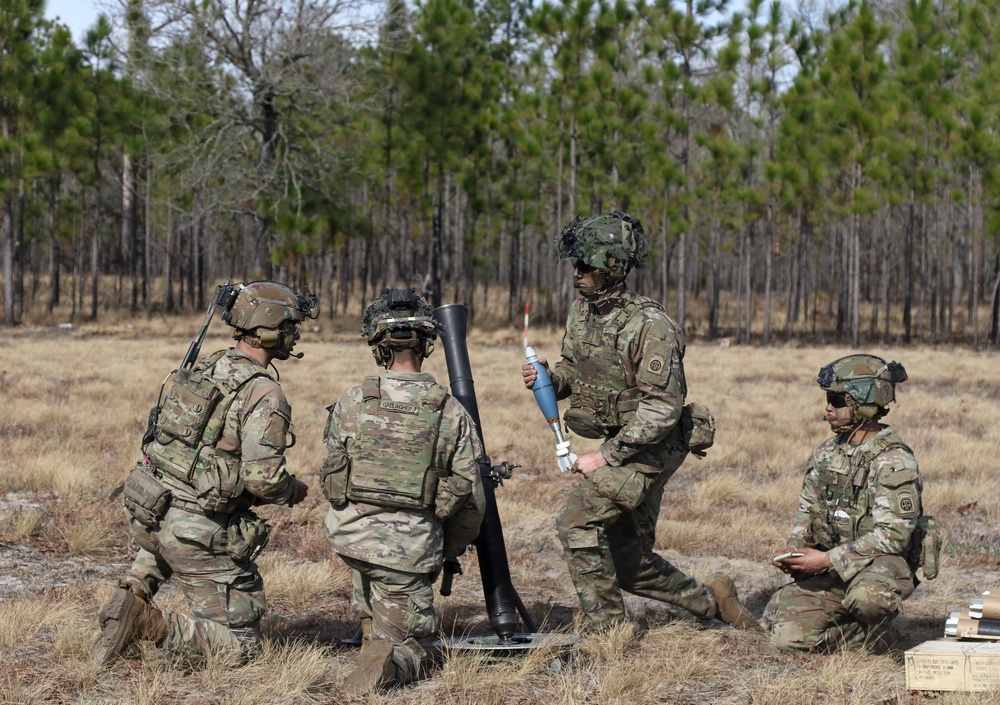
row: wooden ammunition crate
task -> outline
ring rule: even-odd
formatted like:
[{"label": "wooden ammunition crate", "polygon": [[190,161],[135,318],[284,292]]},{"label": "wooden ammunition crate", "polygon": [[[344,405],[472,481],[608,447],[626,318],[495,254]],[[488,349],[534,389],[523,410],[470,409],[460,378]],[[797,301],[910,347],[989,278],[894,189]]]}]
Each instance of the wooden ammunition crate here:
[{"label": "wooden ammunition crate", "polygon": [[911,690],[952,691],[1000,691],[1000,643],[994,641],[974,640],[939,639],[921,644],[905,652],[906,687]]}]

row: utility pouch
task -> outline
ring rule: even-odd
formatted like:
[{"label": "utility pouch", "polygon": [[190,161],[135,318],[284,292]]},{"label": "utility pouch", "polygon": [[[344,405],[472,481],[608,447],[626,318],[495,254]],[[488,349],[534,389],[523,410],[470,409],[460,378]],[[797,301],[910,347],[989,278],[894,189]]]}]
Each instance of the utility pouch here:
[{"label": "utility pouch", "polygon": [[272,528],[267,521],[248,511],[242,511],[232,514],[227,530],[227,541],[226,552],[234,561],[239,563],[253,561],[267,545]]},{"label": "utility pouch", "polygon": [[713,446],[716,430],[716,425],[714,417],[707,406],[697,403],[689,403],[682,408],[681,419],[682,432],[689,452],[699,457],[704,457],[707,449]]},{"label": "utility pouch", "polygon": [[603,438],[610,433],[609,426],[617,395],[612,391],[576,380],[573,384],[572,394],[570,398],[570,408],[564,414],[564,420],[568,428],[576,434],[586,438],[597,439]]},{"label": "utility pouch", "polygon": [[134,467],[123,486],[123,504],[133,518],[140,523],[152,529],[157,529],[170,504],[171,496],[170,491],[153,475],[153,467],[141,459]]},{"label": "utility pouch", "polygon": [[197,459],[195,469],[193,487],[198,505],[207,512],[226,513],[233,511],[244,490],[244,483],[240,473],[240,464],[237,459],[210,448],[204,448]]},{"label": "utility pouch", "polygon": [[191,448],[198,445],[215,408],[224,394],[209,376],[182,367],[174,372],[171,387],[160,409],[158,416],[155,438],[159,443],[165,445],[175,438]]},{"label": "utility pouch", "polygon": [[587,409],[579,408],[571,408],[565,412],[563,417],[566,425],[572,432],[584,438],[599,439],[604,437],[604,426],[598,422],[594,413]]},{"label": "utility pouch", "polygon": [[323,494],[333,507],[342,507],[348,500],[347,496],[350,474],[350,459],[344,459],[335,465],[325,462],[320,471],[320,483]]},{"label": "utility pouch", "polygon": [[923,578],[930,580],[936,578],[939,571],[940,550],[943,540],[935,519],[930,516],[922,515],[917,521],[913,534],[908,562],[914,571],[918,567],[923,568]]}]

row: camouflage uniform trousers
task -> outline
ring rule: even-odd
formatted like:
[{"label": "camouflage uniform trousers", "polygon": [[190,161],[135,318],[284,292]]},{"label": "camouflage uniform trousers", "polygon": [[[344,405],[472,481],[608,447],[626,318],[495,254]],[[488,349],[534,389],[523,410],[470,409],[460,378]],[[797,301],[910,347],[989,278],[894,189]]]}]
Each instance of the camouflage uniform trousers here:
[{"label": "camouflage uniform trousers", "polygon": [[341,555],[342,559],[352,571],[353,585],[353,602],[364,620],[371,620],[371,640],[384,639],[393,643],[392,659],[400,682],[404,684],[418,679],[431,660],[431,653],[428,647],[430,639],[436,636],[438,627],[434,604],[433,586],[430,575],[395,570]]},{"label": "camouflage uniform trousers", "polygon": [[833,570],[785,585],[772,596],[765,609],[762,621],[770,632],[771,643],[778,650],[832,651],[840,647],[866,647],[874,651],[884,651],[888,646],[891,622],[898,614],[901,602],[912,594],[915,584],[911,570],[902,556],[880,556],[846,583]]},{"label": "camouflage uniform trousers", "polygon": [[[717,610],[714,596],[708,586],[688,576],[653,551],[656,525],[660,509],[664,485],[685,459],[687,452],[662,454],[655,465],[632,461],[620,467],[602,466],[571,492],[557,518],[557,528],[572,581],[577,591],[582,608],[592,627],[600,628],[626,618],[621,588],[630,593],[679,606],[705,619],[713,618]],[[640,454],[640,460],[653,460],[646,454]]]},{"label": "camouflage uniform trousers", "polygon": [[170,576],[177,576],[193,616],[164,610],[168,631],[164,647],[187,656],[197,658],[213,652],[237,650],[248,656],[258,648],[260,640],[260,620],[267,605],[262,580],[253,562],[236,562],[226,553],[228,515],[205,516],[170,507],[155,531],[135,521],[131,521],[133,535],[141,547],[128,573],[127,581],[140,584],[151,599]]}]

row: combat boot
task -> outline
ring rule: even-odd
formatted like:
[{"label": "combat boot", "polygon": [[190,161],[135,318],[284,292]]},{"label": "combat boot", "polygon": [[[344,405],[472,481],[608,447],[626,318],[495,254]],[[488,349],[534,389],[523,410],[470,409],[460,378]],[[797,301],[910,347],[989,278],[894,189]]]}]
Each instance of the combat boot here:
[{"label": "combat boot", "polygon": [[393,648],[392,642],[382,639],[372,639],[361,655],[357,667],[346,677],[343,687],[346,694],[353,695],[361,695],[371,690],[384,690],[399,682],[395,665],[392,660]]},{"label": "combat boot", "polygon": [[149,604],[127,587],[122,586],[116,590],[110,602],[101,609],[99,615],[101,634],[90,650],[90,659],[101,664],[106,664],[127,651],[139,640],[149,640],[160,646],[165,641],[167,634],[167,625],[161,611]]},{"label": "combat boot", "polygon": [[717,619],[736,628],[762,631],[757,621],[746,607],[740,602],[735,585],[730,577],[720,572],[716,572],[713,576],[709,585],[714,594],[717,606]]}]

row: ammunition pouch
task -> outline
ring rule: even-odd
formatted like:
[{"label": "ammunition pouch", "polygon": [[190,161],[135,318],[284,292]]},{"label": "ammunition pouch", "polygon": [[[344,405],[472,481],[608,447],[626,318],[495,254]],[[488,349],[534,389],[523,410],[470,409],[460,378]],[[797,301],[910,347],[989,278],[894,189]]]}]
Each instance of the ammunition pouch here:
[{"label": "ammunition pouch", "polygon": [[328,460],[323,465],[320,471],[320,483],[323,494],[333,507],[341,507],[347,503],[348,484],[350,473],[350,460],[340,455],[339,462],[333,463]]},{"label": "ammunition pouch", "polygon": [[123,488],[123,504],[131,516],[139,523],[151,529],[157,529],[170,504],[171,498],[170,490],[162,484],[154,474],[154,467],[141,459],[134,467],[125,482]]},{"label": "ammunition pouch", "polygon": [[641,391],[636,388],[617,391],[574,380],[570,400],[571,408],[564,413],[564,419],[568,428],[576,434],[586,438],[599,439],[615,435],[634,415],[638,407]]},{"label": "ammunition pouch", "polygon": [[835,528],[829,522],[826,518],[827,514],[823,505],[818,502],[810,505],[809,511],[811,518],[810,533],[816,545],[814,547],[824,550],[828,550],[837,546],[840,542],[840,538]]},{"label": "ammunition pouch", "polygon": [[910,548],[907,557],[907,562],[915,573],[918,567],[923,569],[923,577],[928,580],[936,578],[939,571],[940,550],[943,540],[935,519],[930,516],[922,515],[918,519],[911,538]]},{"label": "ammunition pouch", "polygon": [[235,512],[231,517],[227,529],[227,538],[226,553],[237,563],[254,561],[267,544],[272,528],[267,521],[258,517],[250,511]]},{"label": "ammunition pouch", "polygon": [[684,439],[688,450],[693,454],[703,458],[707,449],[713,446],[716,430],[716,425],[714,417],[707,406],[696,403],[688,403],[682,409],[680,421]]},{"label": "ammunition pouch", "polygon": [[202,509],[215,513],[227,513],[237,509],[237,500],[244,490],[238,457],[214,448],[223,434],[227,414],[240,390],[252,380],[267,373],[257,369],[247,368],[241,376],[220,381],[211,377],[215,364],[226,354],[219,350],[192,369],[180,368],[172,373],[167,394],[161,405],[150,414],[151,421],[155,418],[151,441],[143,450],[159,470],[192,491]]},{"label": "ammunition pouch", "polygon": [[466,501],[473,491],[473,485],[471,481],[459,475],[453,474],[441,479],[438,483],[434,505],[435,516],[442,521],[448,518]]},{"label": "ammunition pouch", "polygon": [[563,417],[566,425],[572,432],[584,438],[599,439],[605,437],[605,427],[597,421],[595,414],[588,409],[578,408],[571,408],[565,412]]},{"label": "ammunition pouch", "polygon": [[240,462],[235,456],[207,447],[202,449],[196,462],[192,487],[199,506],[207,512],[220,513],[228,513],[234,511],[244,491],[244,484],[240,471],[241,467]]},{"label": "ammunition pouch", "polygon": [[210,377],[194,370],[181,368],[173,372],[173,382],[158,414],[157,424],[153,436],[158,443],[166,445],[175,439],[190,447],[197,447],[202,441],[203,436],[217,404],[224,396],[223,392]]}]

